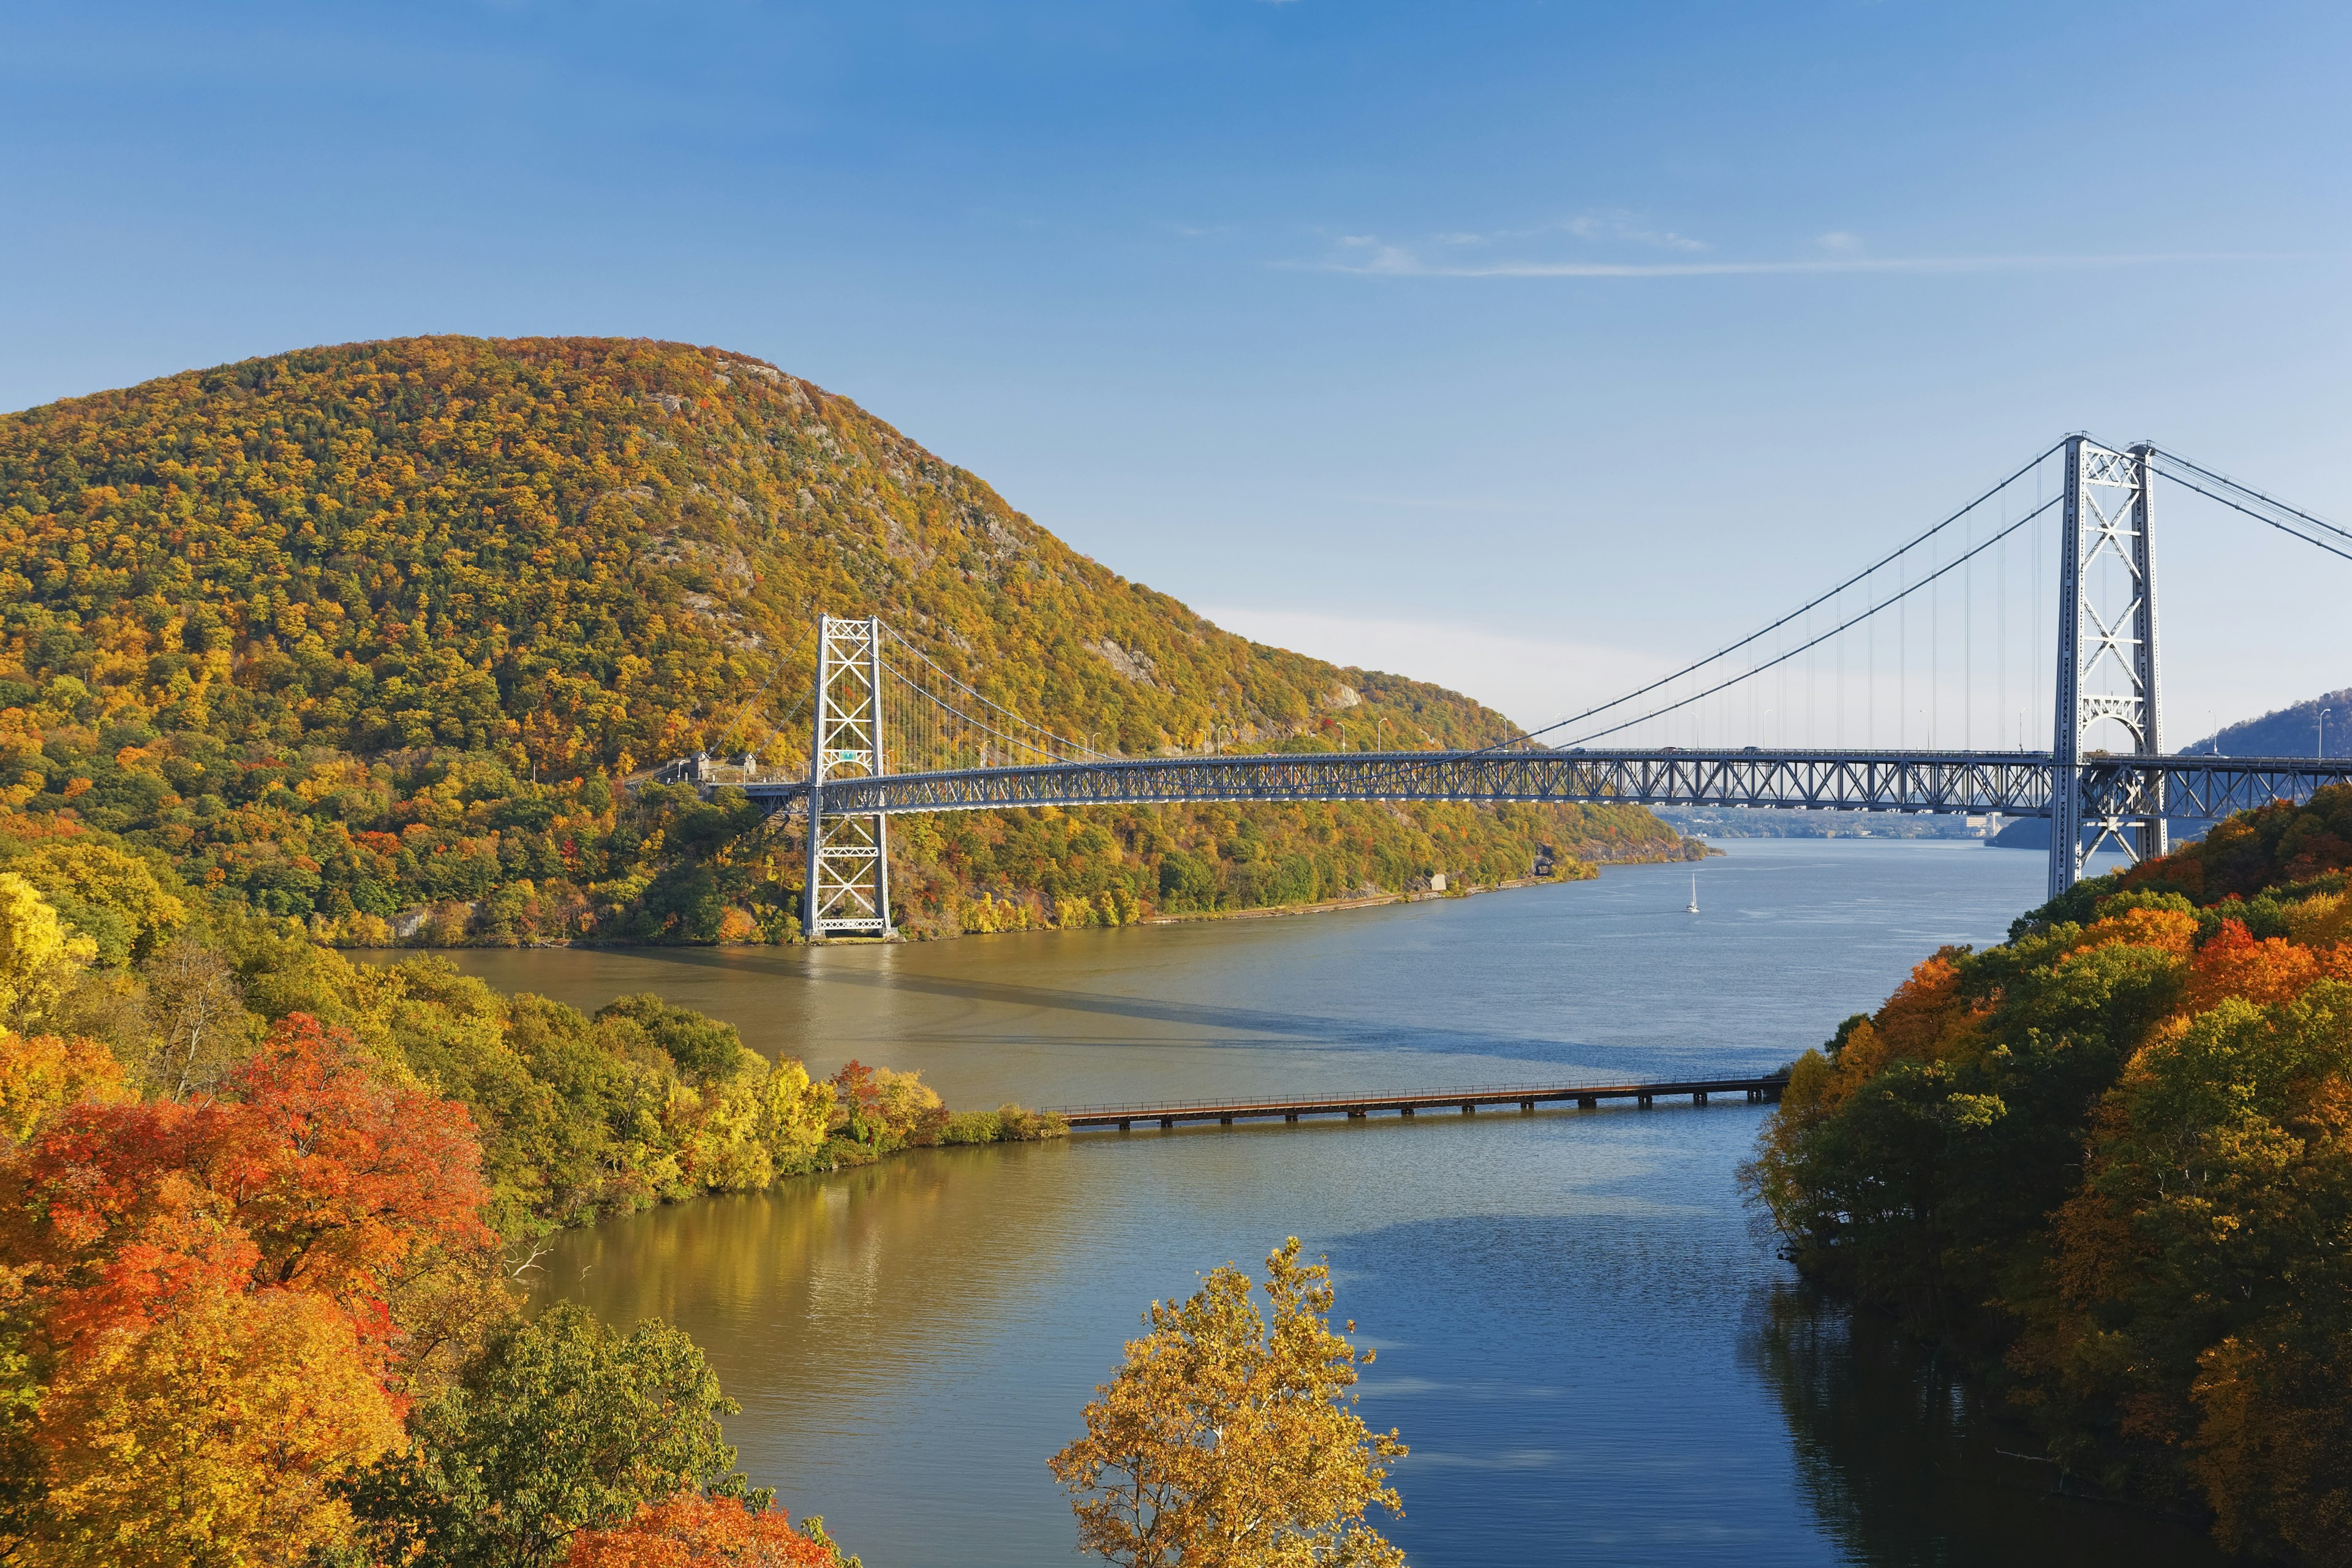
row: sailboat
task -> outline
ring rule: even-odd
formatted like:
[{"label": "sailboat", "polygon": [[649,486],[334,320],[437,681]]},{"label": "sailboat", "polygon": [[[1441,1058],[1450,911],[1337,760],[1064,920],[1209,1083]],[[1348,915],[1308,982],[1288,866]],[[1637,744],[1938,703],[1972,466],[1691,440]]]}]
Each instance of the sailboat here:
[{"label": "sailboat", "polygon": [[1686,907],[1685,912],[1694,915],[1700,913],[1700,910],[1696,895],[1696,877],[1694,872],[1691,881],[1690,901]]}]

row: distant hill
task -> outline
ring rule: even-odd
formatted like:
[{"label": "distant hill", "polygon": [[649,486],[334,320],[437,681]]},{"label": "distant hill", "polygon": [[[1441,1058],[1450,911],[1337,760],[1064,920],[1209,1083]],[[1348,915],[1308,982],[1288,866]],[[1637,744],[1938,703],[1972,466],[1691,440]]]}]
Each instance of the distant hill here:
[{"label": "distant hill", "polygon": [[[2231,726],[2177,749],[2185,755],[2217,751],[2225,755],[2289,757],[2352,757],[2352,688],[2346,688]],[[2320,716],[2323,710],[2332,710],[2325,722],[2325,752],[2320,752],[2323,727]]]},{"label": "distant hill", "polygon": [[[1445,689],[1249,643],[1077,553],[959,469],[846,400],[742,354],[643,340],[419,338],[283,353],[0,416],[0,810],[118,836],[168,854],[186,875],[352,941],[412,928],[444,941],[571,936],[690,941],[787,932],[799,875],[743,808],[614,787],[655,762],[700,748],[734,752],[772,734],[809,685],[816,611],[882,614],[945,667],[1024,715],[1135,754],[1225,745],[1342,748],[1477,744],[1510,732],[1503,716]],[[938,818],[902,834],[907,908],[930,929],[1133,918],[1139,910],[1292,901],[1407,883],[1433,870],[1489,881],[1535,865],[1681,854],[1675,834],[1637,808],[1483,811],[1367,806]]]}]

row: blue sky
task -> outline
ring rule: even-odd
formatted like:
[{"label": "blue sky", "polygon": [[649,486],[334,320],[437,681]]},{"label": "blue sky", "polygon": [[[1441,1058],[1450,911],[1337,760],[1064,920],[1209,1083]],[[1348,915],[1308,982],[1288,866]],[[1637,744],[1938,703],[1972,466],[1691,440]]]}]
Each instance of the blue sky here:
[{"label": "blue sky", "polygon": [[[2351,9],[2336,4],[1392,3],[681,4],[135,5],[10,0],[0,26],[0,406],[15,407],[297,345],[418,331],[651,334],[748,351],[858,400],[1097,558],[1255,635],[1459,684],[1529,721],[1792,604],[2074,428],[2161,441],[2339,521],[2352,521],[2345,437],[2352,409]],[[2352,567],[2168,497],[2161,552],[2174,736],[2352,679],[2343,614]]]}]

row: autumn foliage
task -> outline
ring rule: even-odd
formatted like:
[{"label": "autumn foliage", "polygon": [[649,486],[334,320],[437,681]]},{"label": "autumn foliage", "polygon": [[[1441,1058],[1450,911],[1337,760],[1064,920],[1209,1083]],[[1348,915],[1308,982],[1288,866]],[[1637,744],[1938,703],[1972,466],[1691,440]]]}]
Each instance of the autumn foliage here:
[{"label": "autumn foliage", "polygon": [[[407,1568],[552,1568],[583,1532],[699,1562],[836,1562],[818,1529],[788,1530],[739,1470],[719,1423],[735,1409],[689,1336],[655,1319],[620,1329],[560,1302],[523,1321],[516,1284],[532,1272],[530,1239],[553,1226],[674,1196],[764,1187],[781,1173],[870,1159],[943,1134],[946,1114],[915,1076],[860,1068],[849,1077],[856,1113],[793,1060],[772,1064],[744,1047],[734,1028],[646,994],[620,997],[592,1018],[535,997],[502,998],[439,961],[363,969],[276,922],[176,892],[169,868],[62,836],[66,918],[40,885],[0,876],[0,1562],[39,1566],[376,1563]],[[1017,1112],[989,1136],[1037,1136],[1038,1120]]]},{"label": "autumn foliage", "polygon": [[476,1146],[463,1107],[385,1085],[355,1058],[351,1040],[299,1014],[281,1021],[229,1082],[230,1098],[201,1103],[79,1101],[60,1108],[0,1172],[0,1247],[18,1283],[28,1351],[51,1373],[29,1439],[49,1481],[39,1535],[122,1562],[177,1562],[211,1556],[226,1542],[279,1537],[332,1542],[347,1533],[346,1513],[326,1490],[331,1477],[400,1441],[404,1337],[391,1305],[415,1274],[439,1258],[488,1248]]},{"label": "autumn foliage", "polygon": [[2018,923],[2007,944],[1937,953],[1874,1016],[1849,1020],[1828,1048],[1799,1060],[1748,1175],[1804,1270],[1985,1359],[2079,1483],[2210,1510],[2225,1545],[2331,1564],[2352,1563],[2352,786],[2334,786],[2303,807],[2273,806],[2223,823],[2200,846],[2083,887]]},{"label": "autumn foliage", "polygon": [[563,1568],[856,1568],[856,1558],[845,1559],[814,1518],[795,1529],[783,1510],[753,1509],[732,1498],[707,1498],[689,1492],[644,1507],[626,1525],[574,1535]]}]

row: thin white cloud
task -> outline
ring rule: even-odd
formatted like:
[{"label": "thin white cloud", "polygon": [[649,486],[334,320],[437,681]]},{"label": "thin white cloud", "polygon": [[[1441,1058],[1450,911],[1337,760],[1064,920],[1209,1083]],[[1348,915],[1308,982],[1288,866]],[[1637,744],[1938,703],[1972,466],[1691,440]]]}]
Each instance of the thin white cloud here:
[{"label": "thin white cloud", "polygon": [[1321,264],[1321,269],[1404,276],[1420,274],[1424,265],[1419,257],[1404,247],[1387,244],[1371,236],[1342,236],[1337,243],[1343,254],[1351,253],[1362,258],[1354,265],[1336,261]]},{"label": "thin white cloud", "polygon": [[[1489,247],[1511,242],[1563,235],[1591,243],[1629,245],[1684,252],[1701,252],[1710,248],[1706,243],[1654,225],[1646,215],[1627,209],[1605,209],[1583,213],[1572,217],[1532,226],[1481,231],[1463,230],[1442,232],[1431,237],[1436,244],[1453,247]],[[1349,237],[1360,241],[1366,237]]]},{"label": "thin white cloud", "polygon": [[1651,227],[1643,215],[1620,210],[1585,214],[1565,225],[1566,231],[1581,239],[1626,242],[1677,251],[1695,252],[1709,248],[1705,243],[1669,230]]},{"label": "thin white cloud", "polygon": [[2171,264],[2291,260],[2301,258],[2295,252],[2168,252],[2076,255],[2003,255],[1971,257],[1830,257],[1793,259],[1644,262],[1570,259],[1432,260],[1407,247],[1384,242],[1371,237],[1351,237],[1342,242],[1341,253],[1320,260],[1280,264],[1298,268],[1370,276],[1484,279],[1674,278],[1869,273],[1933,275],[2092,269]]},{"label": "thin white cloud", "polygon": [[1861,248],[1861,241],[1859,237],[1848,231],[1832,230],[1817,237],[1815,243],[1823,249],[1841,252],[1850,252]]}]

